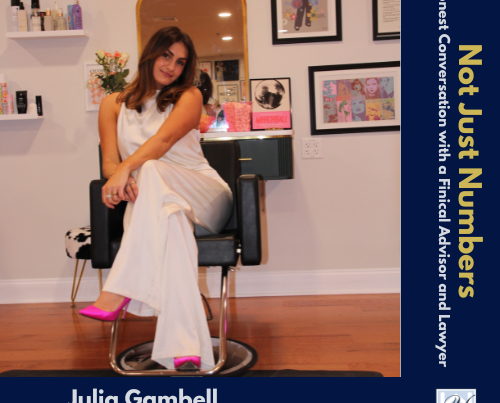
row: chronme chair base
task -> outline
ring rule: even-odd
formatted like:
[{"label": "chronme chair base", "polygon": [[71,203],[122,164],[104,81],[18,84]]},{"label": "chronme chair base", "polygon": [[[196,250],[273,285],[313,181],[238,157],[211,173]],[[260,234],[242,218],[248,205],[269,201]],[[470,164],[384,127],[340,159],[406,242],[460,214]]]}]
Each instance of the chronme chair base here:
[{"label": "chronme chair base", "polygon": [[[113,371],[126,376],[194,376],[235,375],[248,369],[256,363],[258,356],[254,349],[243,343],[227,339],[227,311],[228,271],[240,261],[242,266],[260,265],[262,256],[261,245],[259,196],[259,178],[255,175],[240,175],[238,143],[230,141],[202,143],[203,153],[210,164],[230,186],[233,194],[233,214],[225,229],[218,234],[196,236],[199,266],[222,266],[220,319],[219,326],[219,338],[211,337],[217,362],[213,368],[187,372],[176,370],[170,370],[151,360],[152,342],[143,343],[130,348],[117,355],[120,318],[113,322],[110,345],[109,361]],[[93,231],[91,249],[93,267],[110,268],[120,247],[123,231],[123,219],[126,203],[121,203],[111,210],[102,204],[101,197],[105,180],[92,181],[90,186],[91,226]],[[207,305],[209,319],[211,316],[210,309]]]},{"label": "chronme chair base", "polygon": [[112,324],[109,359],[112,370],[122,375],[129,376],[195,376],[232,375],[245,371],[255,364],[258,357],[257,353],[252,347],[240,342],[227,339],[227,312],[228,276],[229,266],[222,266],[221,305],[219,325],[219,338],[211,337],[215,356],[217,361],[214,367],[209,369],[192,371],[181,371],[174,369],[166,369],[151,359],[153,341],[139,344],[125,350],[117,358],[117,345],[118,341],[120,317]]}]

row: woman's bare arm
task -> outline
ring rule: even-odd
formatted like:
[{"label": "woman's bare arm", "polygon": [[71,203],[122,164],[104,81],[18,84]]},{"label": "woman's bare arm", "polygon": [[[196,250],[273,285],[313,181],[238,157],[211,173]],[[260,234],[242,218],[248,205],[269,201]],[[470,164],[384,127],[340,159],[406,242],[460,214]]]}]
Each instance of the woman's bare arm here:
[{"label": "woman's bare arm", "polygon": [[113,173],[121,161],[118,150],[117,141],[117,121],[121,106],[116,101],[118,93],[114,93],[105,97],[102,101],[100,107],[98,121],[100,141],[102,157],[102,168],[104,177],[107,178]]},{"label": "woman's bare arm", "polygon": [[[139,168],[142,164],[151,159],[158,159],[168,152],[175,143],[187,134],[191,130],[198,127],[201,115],[202,97],[200,92],[197,88],[193,87],[184,93],[175,105],[171,113],[162,125],[156,134],[150,138],[129,157],[123,161],[118,163],[107,183],[103,188],[103,201],[107,206],[111,208],[122,200],[128,200],[135,201],[138,191],[134,181],[130,179],[130,173]],[[116,158],[110,151],[107,161],[107,167],[111,167],[116,162]],[[109,123],[107,112],[103,111],[103,117],[102,122],[111,124],[111,112],[109,112]],[[109,139],[109,148],[114,147],[119,158],[116,142],[116,134],[114,146]],[[116,121],[118,115],[116,115],[113,131],[116,133]],[[106,198],[106,195],[117,195],[117,197],[110,198]],[[129,187],[125,192],[125,186]],[[101,115],[100,117],[100,128],[101,126]]]}]

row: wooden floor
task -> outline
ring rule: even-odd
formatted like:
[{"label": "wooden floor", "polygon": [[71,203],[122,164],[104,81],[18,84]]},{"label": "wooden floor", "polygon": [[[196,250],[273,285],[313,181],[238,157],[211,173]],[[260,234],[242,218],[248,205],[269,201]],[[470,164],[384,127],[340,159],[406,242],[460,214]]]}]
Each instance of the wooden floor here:
[{"label": "wooden floor", "polygon": [[[373,295],[297,296],[289,297],[229,298],[228,337],[249,344],[257,350],[260,359],[252,369],[357,370],[379,371],[386,377],[400,377],[400,311],[399,294]],[[77,311],[89,304],[79,302],[74,309],[67,303],[51,304],[30,304],[0,305],[0,372],[13,369],[109,369],[108,358],[110,324],[78,316]],[[120,348],[125,348],[154,338],[155,319],[128,315],[120,326],[121,334]],[[209,300],[215,318],[209,324],[212,335],[218,335],[218,300]]]}]

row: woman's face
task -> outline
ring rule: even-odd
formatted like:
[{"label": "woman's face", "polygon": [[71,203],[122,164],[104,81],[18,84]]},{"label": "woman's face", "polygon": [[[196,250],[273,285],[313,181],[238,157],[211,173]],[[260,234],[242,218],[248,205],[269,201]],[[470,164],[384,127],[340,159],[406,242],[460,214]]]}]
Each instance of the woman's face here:
[{"label": "woman's face", "polygon": [[166,50],[164,54],[156,59],[153,68],[153,75],[157,85],[157,89],[161,89],[165,86],[171,85],[182,73],[187,62],[188,56],[188,51],[185,45],[181,42],[173,43],[168,50]]},{"label": "woman's face", "polygon": [[375,94],[378,88],[378,84],[376,79],[372,78],[368,79],[367,79],[365,83],[366,85],[366,91],[371,95]]},{"label": "woman's face", "polygon": [[365,110],[365,106],[363,100],[356,100],[356,99],[352,101],[352,106],[354,114],[362,114]]},{"label": "woman's face", "polygon": [[353,84],[353,88],[354,90],[359,92],[361,89],[361,84],[357,82]]}]

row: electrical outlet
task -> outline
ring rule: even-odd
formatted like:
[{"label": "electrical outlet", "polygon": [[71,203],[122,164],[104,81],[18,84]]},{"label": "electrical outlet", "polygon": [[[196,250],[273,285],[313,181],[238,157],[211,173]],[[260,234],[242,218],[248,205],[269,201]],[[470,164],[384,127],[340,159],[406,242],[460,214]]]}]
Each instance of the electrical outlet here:
[{"label": "electrical outlet", "polygon": [[314,139],[302,138],[302,158],[306,159],[307,158],[312,158],[314,159],[323,158],[322,139]]}]

